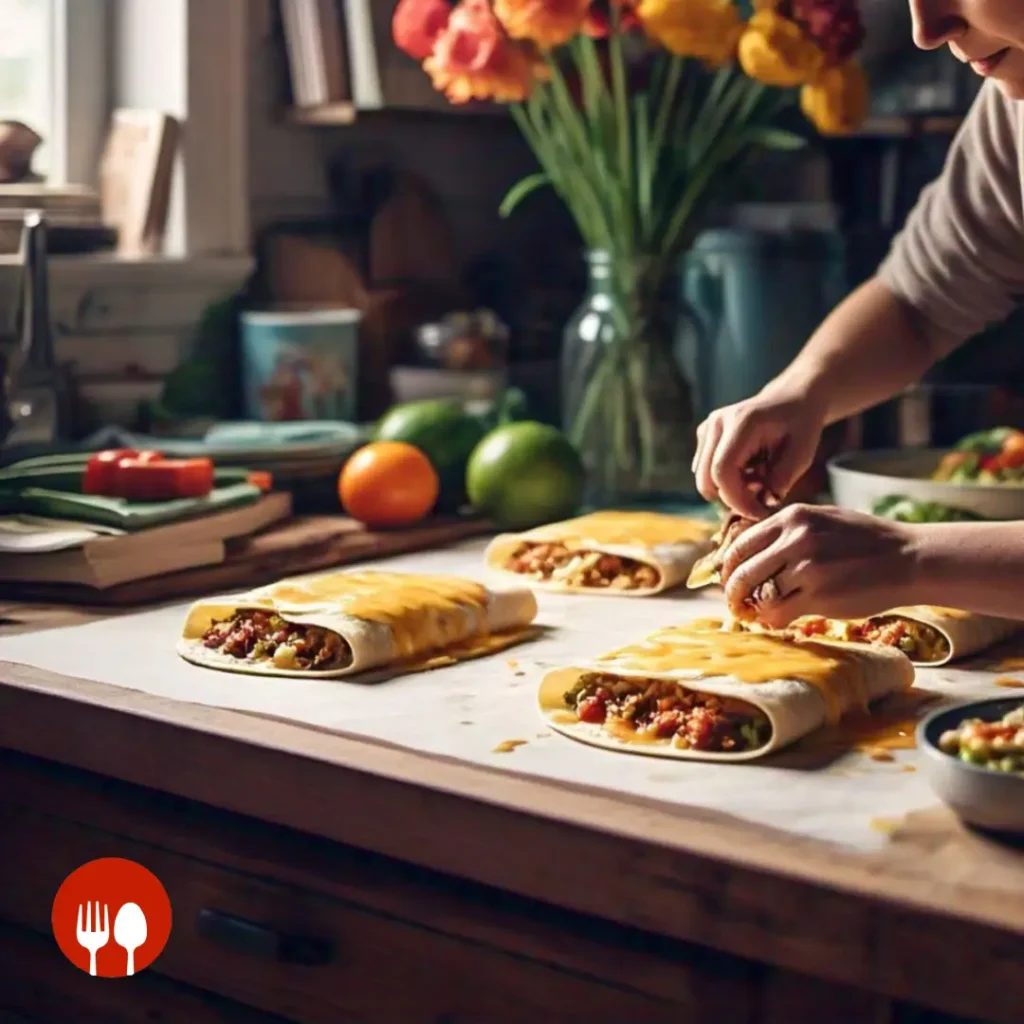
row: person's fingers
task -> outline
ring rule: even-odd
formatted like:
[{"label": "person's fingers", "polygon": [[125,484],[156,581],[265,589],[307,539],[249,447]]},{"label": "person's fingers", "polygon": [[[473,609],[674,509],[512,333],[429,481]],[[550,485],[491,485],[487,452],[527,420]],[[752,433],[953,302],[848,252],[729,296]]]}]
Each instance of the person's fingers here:
[{"label": "person's fingers", "polygon": [[740,532],[731,540],[722,556],[721,578],[725,584],[734,572],[750,559],[763,551],[778,540],[783,530],[783,522],[775,516],[760,521]]},{"label": "person's fingers", "polygon": [[711,461],[710,474],[714,486],[721,499],[733,510],[751,519],[761,519],[766,515],[766,509],[756,489],[751,489],[747,466],[758,454],[762,447],[762,441],[755,430],[741,419],[730,424],[730,429],[724,433],[717,446]]},{"label": "person's fingers", "polygon": [[769,466],[766,482],[772,493],[780,498],[784,498],[798,480],[812,465],[817,444],[817,439],[811,444],[796,443],[795,438],[787,437],[779,445]]},{"label": "person's fingers", "polygon": [[820,581],[818,568],[814,562],[804,558],[789,562],[774,578],[778,593],[774,600],[760,602],[757,607],[759,621],[774,629],[784,629],[801,616],[818,613],[817,601],[820,590]]},{"label": "person's fingers", "polygon": [[[755,603],[755,607],[761,603],[770,604],[782,597],[782,593],[778,591],[778,576],[787,565],[787,558],[792,557],[783,538],[779,537],[737,566],[725,583],[725,596],[730,609],[741,609],[756,595],[761,601]],[[774,581],[775,594],[770,586],[763,592],[755,595],[755,592],[770,581]]]},{"label": "person's fingers", "polygon": [[713,501],[719,498],[719,494],[711,474],[711,465],[723,431],[722,417],[716,416],[707,421],[702,435],[695,474],[696,483],[699,493],[708,501]]},{"label": "person's fingers", "polygon": [[703,440],[707,432],[707,425],[708,421],[704,420],[696,429],[696,441],[694,454],[691,465],[691,472],[696,474],[703,447]]}]

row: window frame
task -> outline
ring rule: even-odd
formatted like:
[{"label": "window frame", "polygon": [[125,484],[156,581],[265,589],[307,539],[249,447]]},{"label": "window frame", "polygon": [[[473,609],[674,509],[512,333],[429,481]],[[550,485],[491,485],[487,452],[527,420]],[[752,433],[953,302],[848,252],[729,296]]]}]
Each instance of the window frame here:
[{"label": "window frame", "polygon": [[51,44],[51,157],[48,181],[56,185],[71,184],[95,184],[111,107],[112,7],[110,0],[48,0]]},{"label": "window frame", "polygon": [[[161,67],[172,66],[178,79],[167,90],[184,99],[184,109],[173,109],[174,101],[163,105],[168,112],[188,122],[179,147],[175,194],[168,221],[168,256],[175,259],[221,255],[236,257],[250,250],[248,175],[248,88],[249,0],[158,0],[162,3],[175,3],[186,24],[182,36],[184,52],[162,55]],[[153,3],[157,0],[50,0],[52,125],[48,128],[52,147],[48,181],[54,184],[97,184],[99,164],[113,108],[133,105],[132,98],[117,95],[116,71],[120,47],[166,47],[166,40],[138,38],[119,30],[118,17],[128,3]]]}]

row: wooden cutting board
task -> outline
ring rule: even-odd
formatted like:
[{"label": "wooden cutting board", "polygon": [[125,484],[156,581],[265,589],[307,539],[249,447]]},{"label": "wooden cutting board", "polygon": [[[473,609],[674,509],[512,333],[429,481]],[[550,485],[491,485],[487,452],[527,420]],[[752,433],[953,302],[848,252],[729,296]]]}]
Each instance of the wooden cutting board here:
[{"label": "wooden cutting board", "polygon": [[377,558],[430,549],[494,531],[488,520],[440,518],[411,529],[375,532],[346,517],[325,515],[294,518],[256,535],[229,541],[227,557],[222,563],[126,583],[102,591],[78,585],[32,584],[0,584],[0,598],[21,601],[40,601],[81,606],[121,607],[238,590],[271,582],[276,579]]}]

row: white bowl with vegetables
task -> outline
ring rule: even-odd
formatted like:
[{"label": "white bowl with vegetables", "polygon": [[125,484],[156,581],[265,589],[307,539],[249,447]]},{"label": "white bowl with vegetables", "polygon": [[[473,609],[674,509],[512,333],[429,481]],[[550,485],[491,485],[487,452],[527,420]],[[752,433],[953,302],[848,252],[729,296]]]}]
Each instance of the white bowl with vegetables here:
[{"label": "white bowl with vegetables", "polygon": [[1024,699],[1017,697],[987,699],[937,710],[920,722],[917,728],[917,744],[922,753],[922,767],[937,795],[967,823],[983,829],[1024,834]]},{"label": "white bowl with vegetables", "polygon": [[966,436],[952,449],[887,450],[846,453],[829,460],[828,470],[833,500],[839,506],[909,522],[942,522],[978,519],[1005,520],[1024,519],[1024,432],[1011,428],[998,428]]}]

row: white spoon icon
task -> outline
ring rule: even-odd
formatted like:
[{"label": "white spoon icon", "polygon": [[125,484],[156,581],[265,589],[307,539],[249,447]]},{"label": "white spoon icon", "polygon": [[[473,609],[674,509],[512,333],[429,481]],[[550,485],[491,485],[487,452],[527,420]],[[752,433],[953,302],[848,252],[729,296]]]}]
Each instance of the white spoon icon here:
[{"label": "white spoon icon", "polygon": [[135,903],[130,902],[121,906],[115,918],[113,932],[115,942],[127,951],[127,965],[126,976],[134,976],[134,953],[147,939],[147,923],[145,915],[141,908]]}]

